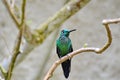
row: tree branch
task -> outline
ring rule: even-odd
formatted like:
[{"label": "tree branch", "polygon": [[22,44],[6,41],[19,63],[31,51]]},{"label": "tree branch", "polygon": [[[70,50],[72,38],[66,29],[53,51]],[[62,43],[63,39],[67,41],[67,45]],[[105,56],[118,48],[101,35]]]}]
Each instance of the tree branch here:
[{"label": "tree branch", "polygon": [[104,24],[107,34],[108,39],[105,45],[96,52],[96,53],[100,54],[104,51],[111,45],[112,41],[112,37],[111,32],[109,28],[109,24]]},{"label": "tree branch", "polygon": [[116,18],[114,19],[106,19],[101,22],[105,25],[108,24],[119,23],[120,22],[120,18]]},{"label": "tree branch", "polygon": [[21,24],[19,25],[23,25],[25,23],[24,19],[25,21],[25,10],[26,4],[26,0],[23,0],[21,8],[22,13],[21,16]]},{"label": "tree branch", "polygon": [[[10,16],[13,20],[15,23],[17,28],[20,29],[21,25],[23,22],[21,22],[24,20],[21,20],[21,21],[20,23],[13,11],[11,7],[8,3],[7,0],[3,0],[3,2],[7,10],[10,15]],[[32,34],[30,29],[26,23],[23,24],[25,24],[24,33],[23,35],[28,42],[32,44],[33,44],[33,40],[37,39],[32,35]],[[21,16],[22,18],[21,19],[23,19],[25,17],[22,13]],[[22,8],[24,8],[24,6],[21,6],[23,7],[20,9],[24,10]],[[24,13],[24,11],[21,12]],[[23,5],[25,4],[21,4]]]},{"label": "tree branch", "polygon": [[20,52],[21,51],[19,51],[22,38],[22,34],[23,30],[22,27],[19,32],[19,33],[16,44],[15,45],[13,52],[13,55],[11,61],[9,65],[9,68],[7,74],[6,80],[11,80],[11,78],[13,70],[17,57]]},{"label": "tree branch", "polygon": [[14,14],[12,10],[10,5],[8,4],[7,0],[3,0],[3,2],[11,17],[15,23],[18,28],[20,28],[20,25],[18,24],[20,24],[18,20]]},{"label": "tree branch", "polygon": [[26,0],[23,0],[22,7],[22,12],[21,25],[19,33],[16,44],[15,45],[13,52],[13,54],[9,67],[6,78],[6,80],[11,80],[11,78],[14,67],[17,57],[20,52],[19,49],[20,51],[20,46],[22,39],[23,32],[25,24],[24,25],[25,19],[25,8]]},{"label": "tree branch", "polygon": [[43,42],[46,37],[52,33],[55,29],[60,27],[64,22],[77,12],[85,6],[90,0],[72,0],[61,9],[52,17],[48,18],[48,20],[41,25],[40,25],[39,29],[36,29],[35,32],[36,34],[33,35],[36,37],[38,37],[36,42],[34,43],[41,44]]},{"label": "tree branch", "polygon": [[118,19],[104,20],[102,21],[104,22],[102,22],[105,27],[107,34],[108,40],[105,45],[101,48],[92,48],[94,47],[86,48],[81,48],[77,50],[70,53],[56,61],[51,67],[44,78],[44,80],[49,80],[49,78],[51,78],[53,74],[53,73],[58,66],[59,65],[63,62],[70,58],[74,57],[74,56],[83,52],[94,52],[98,54],[100,53],[100,54],[107,49],[110,45],[112,41],[112,37],[111,32],[108,25],[113,23],[117,23],[120,22],[120,21],[119,17]]}]

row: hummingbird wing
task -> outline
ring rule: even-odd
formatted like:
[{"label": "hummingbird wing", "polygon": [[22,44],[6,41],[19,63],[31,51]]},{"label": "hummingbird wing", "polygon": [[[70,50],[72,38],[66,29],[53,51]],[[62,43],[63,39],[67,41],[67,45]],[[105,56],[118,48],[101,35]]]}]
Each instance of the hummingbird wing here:
[{"label": "hummingbird wing", "polygon": [[72,44],[71,43],[69,50],[69,52],[73,52]]},{"label": "hummingbird wing", "polygon": [[57,54],[60,59],[61,57],[60,52],[61,54],[61,52],[57,44],[56,48]]}]

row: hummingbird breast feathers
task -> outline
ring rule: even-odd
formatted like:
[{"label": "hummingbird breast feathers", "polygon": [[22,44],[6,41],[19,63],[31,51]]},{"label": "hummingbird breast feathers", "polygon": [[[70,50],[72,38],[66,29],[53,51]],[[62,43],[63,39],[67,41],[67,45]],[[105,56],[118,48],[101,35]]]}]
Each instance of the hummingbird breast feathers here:
[{"label": "hummingbird breast feathers", "polygon": [[57,40],[57,45],[60,51],[60,53],[61,57],[69,53],[70,51],[69,50],[71,43],[71,41],[68,37],[62,36]]}]

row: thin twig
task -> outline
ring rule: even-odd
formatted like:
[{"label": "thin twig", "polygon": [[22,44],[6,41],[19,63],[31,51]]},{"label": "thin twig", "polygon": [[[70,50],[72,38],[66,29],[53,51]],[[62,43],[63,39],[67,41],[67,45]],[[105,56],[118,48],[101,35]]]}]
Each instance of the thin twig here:
[{"label": "thin twig", "polygon": [[0,70],[3,76],[6,77],[7,73],[7,72],[2,66],[1,64],[0,66]]},{"label": "thin twig", "polygon": [[[3,2],[8,12],[15,23],[17,28],[20,29],[22,23],[22,19],[20,23],[13,11],[15,10],[12,10],[10,5],[8,4],[7,0],[3,0]],[[32,34],[30,29],[26,23],[23,24],[25,24],[24,33],[23,35],[28,43],[34,44],[33,41],[36,42],[33,40],[37,40],[36,39]],[[24,19],[25,16],[21,14]],[[22,5],[24,5],[23,3]],[[26,1],[25,0],[25,2],[26,2]],[[22,8],[21,7],[21,9],[22,9]],[[22,13],[23,13],[23,12],[22,11]]]},{"label": "thin twig", "polygon": [[7,0],[2,0],[5,6],[11,17],[15,23],[18,28],[20,28],[19,22],[15,15],[14,14],[12,10],[10,5],[8,4]]},{"label": "thin twig", "polygon": [[21,18],[21,24],[19,25],[24,25],[22,24],[26,22],[24,21],[25,19],[25,10],[26,4],[26,0],[23,0],[21,10],[22,11]]},{"label": "thin twig", "polygon": [[111,32],[108,25],[112,23],[115,23],[120,22],[120,20],[118,19],[112,19],[114,20],[109,20],[107,21],[106,19],[105,24],[103,20],[103,24],[104,24],[107,34],[108,40],[105,45],[101,48],[90,48],[92,47],[88,48],[81,48],[77,50],[72,52],[73,53],[70,53],[67,55],[56,61],[49,70],[44,78],[44,80],[49,80],[49,78],[51,78],[53,74],[53,73],[57,67],[59,65],[63,62],[70,58],[74,57],[74,56],[83,52],[94,52],[98,54],[98,53],[102,53],[104,51],[109,47],[112,42],[112,37]]}]

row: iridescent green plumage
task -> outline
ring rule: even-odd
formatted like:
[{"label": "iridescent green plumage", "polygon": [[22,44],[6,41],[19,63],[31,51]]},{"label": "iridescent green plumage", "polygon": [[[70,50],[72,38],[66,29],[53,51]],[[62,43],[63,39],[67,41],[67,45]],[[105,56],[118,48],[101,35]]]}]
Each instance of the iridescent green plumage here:
[{"label": "iridescent green plumage", "polygon": [[[67,30],[65,29],[61,31],[60,36],[57,40],[56,43],[57,53],[59,58],[63,57],[64,56],[73,51],[71,40],[70,41],[69,34],[70,32],[75,31],[75,29],[73,30]],[[71,66],[71,59],[69,59],[64,62],[62,64],[63,71],[66,78],[68,78],[70,72]]]}]

